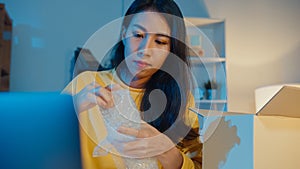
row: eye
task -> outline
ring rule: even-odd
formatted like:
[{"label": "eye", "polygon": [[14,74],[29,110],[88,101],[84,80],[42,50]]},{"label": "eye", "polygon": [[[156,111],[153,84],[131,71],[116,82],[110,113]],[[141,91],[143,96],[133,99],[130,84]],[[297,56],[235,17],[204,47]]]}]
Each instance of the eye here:
[{"label": "eye", "polygon": [[133,32],[133,37],[138,38],[144,38],[144,34],[139,32]]},{"label": "eye", "polygon": [[160,45],[167,45],[168,43],[168,41],[164,40],[155,40],[156,43]]}]

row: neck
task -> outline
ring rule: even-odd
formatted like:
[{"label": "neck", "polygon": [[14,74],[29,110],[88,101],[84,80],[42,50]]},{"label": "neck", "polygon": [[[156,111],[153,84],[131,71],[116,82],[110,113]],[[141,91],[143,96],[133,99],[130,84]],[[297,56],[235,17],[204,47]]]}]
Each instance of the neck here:
[{"label": "neck", "polygon": [[142,76],[138,74],[135,76],[133,76],[127,68],[122,68],[124,69],[119,68],[118,70],[117,68],[117,73],[121,80],[127,85],[134,88],[144,88],[144,87],[146,83],[149,79],[149,76]]}]

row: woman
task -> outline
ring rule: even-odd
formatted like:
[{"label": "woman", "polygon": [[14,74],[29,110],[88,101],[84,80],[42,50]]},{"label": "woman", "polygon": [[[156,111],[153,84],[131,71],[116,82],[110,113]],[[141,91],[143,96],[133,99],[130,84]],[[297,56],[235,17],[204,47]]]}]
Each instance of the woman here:
[{"label": "woman", "polygon": [[[127,89],[141,114],[142,119],[148,123],[142,123],[139,129],[122,126],[116,130],[120,133],[137,138],[135,140],[119,144],[122,148],[122,154],[131,157],[154,157],[158,162],[159,168],[171,169],[182,168],[201,168],[201,164],[202,160],[201,153],[202,146],[199,141],[198,137],[198,125],[197,116],[188,113],[188,107],[193,105],[193,99],[190,93],[190,83],[188,69],[187,49],[184,43],[186,37],[184,21],[181,11],[173,0],[135,0],[126,12],[123,22],[120,40],[115,46],[109,55],[110,65],[109,70],[96,72],[84,72],[79,75],[66,87],[65,92],[73,93],[79,118],[81,125],[81,138],[82,160],[84,168],[115,168],[119,166],[113,158],[113,154],[109,154],[97,157],[92,156],[95,145],[107,135],[105,127],[98,112],[97,105],[104,109],[108,109],[114,107],[114,101],[112,96],[112,92],[120,89]],[[164,94],[153,94],[157,89]]]}]

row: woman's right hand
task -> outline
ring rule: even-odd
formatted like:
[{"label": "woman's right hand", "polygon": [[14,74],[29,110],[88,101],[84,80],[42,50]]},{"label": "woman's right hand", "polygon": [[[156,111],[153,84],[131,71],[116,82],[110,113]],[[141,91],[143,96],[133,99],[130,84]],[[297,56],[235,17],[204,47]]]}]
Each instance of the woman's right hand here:
[{"label": "woman's right hand", "polygon": [[93,107],[97,105],[98,105],[105,109],[113,107],[114,105],[112,94],[111,92],[115,90],[117,90],[121,88],[119,84],[107,85],[106,87],[102,87],[98,84],[95,82],[92,83],[88,85],[78,93],[74,96],[74,100],[76,104],[77,112],[80,113]]}]

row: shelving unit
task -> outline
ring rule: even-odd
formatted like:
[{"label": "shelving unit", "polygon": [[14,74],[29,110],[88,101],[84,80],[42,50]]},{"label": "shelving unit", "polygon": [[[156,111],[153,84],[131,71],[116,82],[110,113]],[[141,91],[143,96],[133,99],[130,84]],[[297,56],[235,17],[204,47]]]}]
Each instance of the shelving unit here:
[{"label": "shelving unit", "polygon": [[[227,92],[226,69],[225,39],[225,21],[220,19],[200,18],[190,18],[186,17],[185,20],[187,31],[187,43],[190,48],[189,55],[192,68],[192,72],[196,83],[196,88],[194,92],[196,106],[201,109],[210,109],[223,111],[227,111]],[[217,88],[214,96],[213,94],[212,99],[207,99],[204,84],[209,80],[217,82]],[[204,94],[196,93],[203,90]]]},{"label": "shelving unit", "polygon": [[9,16],[5,9],[5,5],[1,3],[0,4],[0,91],[9,91],[10,70],[11,50],[12,26],[12,21]]}]

